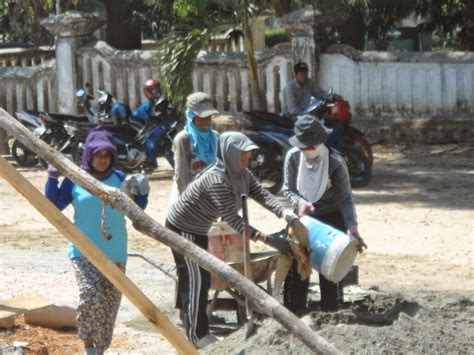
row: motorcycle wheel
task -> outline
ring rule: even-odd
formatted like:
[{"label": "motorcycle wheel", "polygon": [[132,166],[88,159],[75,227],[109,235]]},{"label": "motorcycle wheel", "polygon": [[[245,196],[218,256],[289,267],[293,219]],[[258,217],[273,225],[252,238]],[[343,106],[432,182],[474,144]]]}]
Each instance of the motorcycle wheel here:
[{"label": "motorcycle wheel", "polygon": [[11,152],[13,158],[18,165],[22,167],[33,167],[37,165],[39,161],[35,153],[30,150],[19,141],[15,139],[12,145]]},{"label": "motorcycle wheel", "polygon": [[[279,153],[272,146],[261,143],[259,143],[260,148],[253,155],[250,165],[250,169],[257,179],[261,182],[262,186],[272,194],[277,194],[281,189],[283,185],[283,169],[284,161],[282,160],[280,164],[273,164],[270,162],[275,162],[276,157]],[[284,160],[284,153],[279,154]],[[259,162],[263,157],[263,165]]]},{"label": "motorcycle wheel", "polygon": [[358,146],[346,146],[342,149],[342,153],[348,167],[350,178],[351,187],[355,188],[360,187],[366,186],[370,182],[371,176],[371,166],[363,150]]},{"label": "motorcycle wheel", "polygon": [[373,165],[373,153],[371,147],[371,145],[362,137],[357,137],[354,142],[355,145],[361,148],[368,160],[371,168]]}]

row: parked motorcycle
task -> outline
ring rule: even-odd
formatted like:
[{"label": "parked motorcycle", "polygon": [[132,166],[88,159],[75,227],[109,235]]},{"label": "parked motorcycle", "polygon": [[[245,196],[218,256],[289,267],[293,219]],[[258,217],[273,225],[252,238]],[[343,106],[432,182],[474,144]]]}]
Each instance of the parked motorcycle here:
[{"label": "parked motorcycle", "polygon": [[[87,116],[78,116],[55,113],[42,112],[29,110],[24,110],[22,111],[16,112],[17,119],[23,124],[32,130],[35,135],[50,145],[58,149],[62,146],[68,137],[63,124],[68,121],[85,122],[89,120]],[[46,166],[46,163],[37,157],[35,153],[26,148],[21,142],[16,139],[13,142],[11,150],[12,156],[18,165],[24,167],[32,167],[37,165],[41,161],[43,166]]]},{"label": "parked motorcycle", "polygon": [[[57,149],[61,148],[69,138],[68,134],[64,126],[69,121],[81,123],[89,123],[94,124],[100,120],[107,121],[111,106],[114,100],[111,94],[105,90],[97,90],[97,104],[94,108],[91,103],[95,98],[83,89],[76,91],[76,97],[80,105],[85,111],[85,115],[74,115],[54,113],[41,111],[25,110],[16,112],[17,119],[32,131],[36,136]],[[12,156],[18,165],[24,167],[31,167],[35,166],[40,162],[45,168],[47,164],[36,156],[36,154],[28,149],[19,141],[16,138],[13,142],[11,149]],[[86,90],[90,86],[86,84]]]},{"label": "parked motorcycle", "polygon": [[[290,118],[267,112],[253,110],[255,111],[243,112],[252,125],[245,126],[243,132],[260,147],[253,157],[250,168],[254,174],[270,192],[274,194],[280,191],[283,184],[283,166],[286,153],[291,147],[289,139],[293,134],[293,122]],[[347,111],[337,111],[341,105],[333,105],[336,101],[331,89],[326,100],[316,102],[308,107],[305,113],[312,114],[319,118],[330,122],[333,129],[326,142],[327,146],[332,147],[340,151],[348,166],[352,187],[360,187],[368,184],[371,176],[371,164],[362,147],[355,144],[354,137],[363,138],[363,133],[349,126],[350,114],[347,119]],[[338,122],[339,118],[345,118],[347,122],[343,124]],[[356,131],[361,133],[356,135]]]},{"label": "parked motorcycle", "polygon": [[[170,165],[174,167],[174,159],[172,150],[172,142],[174,137],[178,131],[179,118],[169,106],[167,100],[163,97],[156,104],[156,114],[146,121],[140,129],[131,124],[115,125],[110,125],[103,122],[98,122],[113,134],[118,151],[117,161],[114,163],[118,168],[126,172],[138,171],[145,170],[149,172],[154,170],[156,166],[148,166],[146,160],[147,148],[145,144],[149,143],[148,137],[153,137],[153,150],[155,153],[155,158],[160,157],[165,157]],[[90,130],[97,125],[86,123],[68,122],[65,127],[70,138],[60,149],[64,154],[70,154],[76,163],[80,164],[84,149],[85,140]]]}]

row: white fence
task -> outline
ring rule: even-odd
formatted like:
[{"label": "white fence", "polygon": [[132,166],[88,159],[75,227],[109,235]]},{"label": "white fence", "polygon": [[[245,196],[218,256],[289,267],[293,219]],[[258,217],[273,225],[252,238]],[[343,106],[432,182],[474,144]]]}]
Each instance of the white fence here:
[{"label": "white fence", "polygon": [[[327,89],[331,87],[351,102],[355,115],[368,116],[401,116],[420,117],[474,113],[474,62],[468,62],[471,54],[467,54],[468,60],[457,61],[448,55],[439,55],[428,62],[354,61],[341,54],[325,54],[320,57],[320,86]],[[119,100],[127,102],[133,109],[144,100],[142,86],[145,80],[152,77],[157,78],[158,51],[118,51],[100,41],[77,49],[78,77],[74,82],[84,85],[88,81],[94,92],[100,88],[106,88]],[[251,94],[246,57],[243,52],[213,52],[202,52],[196,62],[193,78],[193,89],[208,92],[213,99],[217,109],[222,113],[239,114],[252,108],[254,100]],[[0,67],[0,105],[12,113],[22,109],[58,111],[57,72],[56,59],[50,59],[34,66],[24,67]],[[288,81],[293,77],[291,45],[281,44],[257,54],[260,85],[265,94],[266,110],[273,112],[280,112],[282,104],[281,92]]]},{"label": "white fence", "polygon": [[51,111],[53,112],[58,110],[57,76],[56,63],[55,59],[51,59],[41,64],[30,67],[0,67],[0,106],[5,108],[8,112],[13,113],[20,110],[26,109]]},{"label": "white fence", "polygon": [[94,94],[99,89],[107,89],[118,100],[123,101],[128,103],[133,110],[138,105],[145,100],[142,88],[145,81],[151,78],[157,78],[158,51],[154,50],[140,51],[141,50],[127,51],[122,51],[116,50],[108,45],[104,42],[99,41],[92,45],[80,48],[79,74],[82,77],[77,81],[83,85],[89,83]]},{"label": "white fence", "polygon": [[404,116],[433,116],[458,113],[474,113],[474,62],[465,61],[461,62],[448,61],[449,55],[438,56],[439,62],[356,62],[341,54],[326,54],[321,56],[320,75],[320,85],[324,88],[333,87],[335,91],[341,93],[351,104],[357,114],[369,116],[377,115]]}]

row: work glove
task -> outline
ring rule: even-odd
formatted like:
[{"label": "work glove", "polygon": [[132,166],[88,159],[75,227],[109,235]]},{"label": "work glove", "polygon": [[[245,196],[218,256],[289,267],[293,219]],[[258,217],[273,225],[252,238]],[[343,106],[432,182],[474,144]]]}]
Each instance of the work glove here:
[{"label": "work glove", "polygon": [[263,241],[266,244],[281,252],[282,254],[286,254],[287,255],[291,254],[291,250],[292,250],[289,242],[286,237],[285,230],[281,230],[281,231],[267,235],[266,236]]},{"label": "work glove", "polygon": [[123,192],[130,196],[145,195],[149,194],[150,190],[149,182],[147,175],[143,173],[138,173],[140,174],[135,174],[127,176],[122,185]]},{"label": "work glove", "polygon": [[57,179],[62,175],[56,167],[50,164],[48,164],[47,171],[48,177],[52,178]]},{"label": "work glove", "polygon": [[308,246],[309,242],[308,243],[309,233],[305,226],[301,222],[298,217],[293,210],[287,209],[284,213],[285,220],[288,224],[289,230],[289,234],[296,239],[299,243],[305,245],[303,246]]}]

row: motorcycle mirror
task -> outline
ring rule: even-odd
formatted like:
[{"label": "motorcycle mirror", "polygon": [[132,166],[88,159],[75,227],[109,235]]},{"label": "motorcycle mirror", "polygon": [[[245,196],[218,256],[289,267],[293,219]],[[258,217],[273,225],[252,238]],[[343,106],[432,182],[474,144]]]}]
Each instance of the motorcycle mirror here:
[{"label": "motorcycle mirror", "polygon": [[309,114],[316,110],[321,106],[322,102],[322,101],[315,98],[314,99],[314,103],[309,105],[303,112],[305,114]]}]

